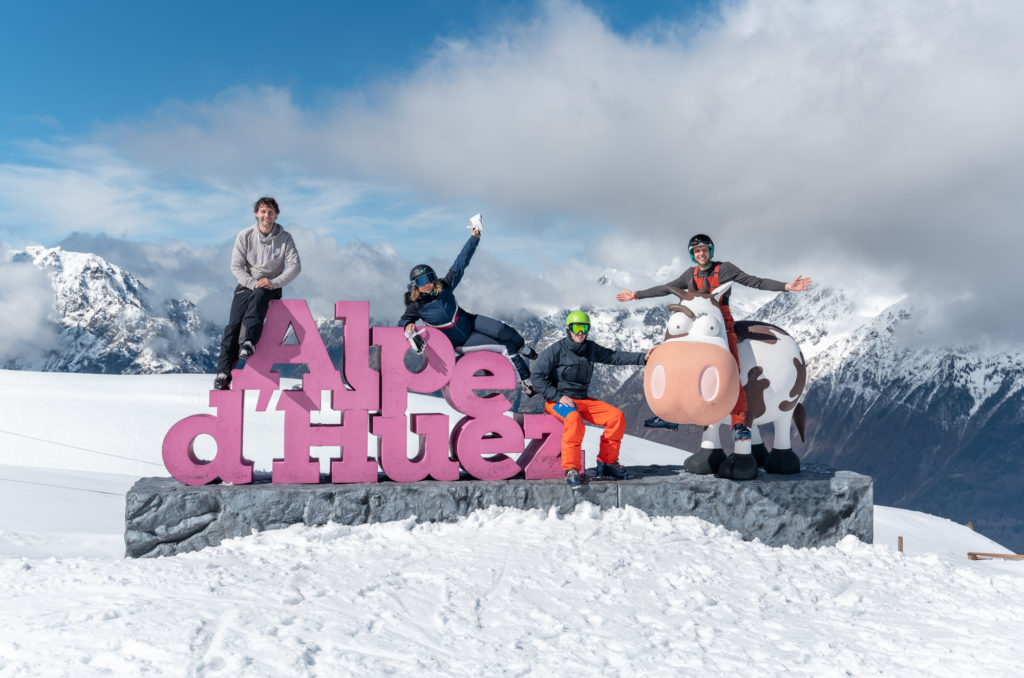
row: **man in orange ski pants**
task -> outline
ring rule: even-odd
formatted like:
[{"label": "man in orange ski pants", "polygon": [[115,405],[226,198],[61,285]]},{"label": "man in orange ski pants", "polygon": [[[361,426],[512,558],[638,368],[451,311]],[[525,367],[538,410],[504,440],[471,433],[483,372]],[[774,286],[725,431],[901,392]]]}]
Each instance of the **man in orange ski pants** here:
[{"label": "man in orange ski pants", "polygon": [[618,479],[630,477],[624,467],[618,462],[620,443],[625,430],[625,420],[622,412],[608,403],[589,397],[588,391],[595,363],[618,365],[643,365],[650,352],[629,352],[610,349],[589,340],[590,317],[582,311],[572,311],[566,318],[566,337],[548,347],[534,363],[531,379],[535,389],[545,398],[545,411],[563,420],[561,459],[567,482],[571,487],[580,487],[581,448],[586,422],[605,427],[601,439],[597,463],[598,476]]}]

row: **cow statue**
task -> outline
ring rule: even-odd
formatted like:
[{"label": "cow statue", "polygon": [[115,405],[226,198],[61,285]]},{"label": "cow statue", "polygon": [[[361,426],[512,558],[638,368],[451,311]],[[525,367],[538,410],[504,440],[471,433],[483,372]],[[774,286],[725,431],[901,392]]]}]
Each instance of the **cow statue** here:
[{"label": "cow statue", "polygon": [[[669,422],[696,424],[705,426],[700,450],[685,460],[684,470],[738,480],[755,479],[760,465],[769,473],[799,473],[801,461],[791,448],[791,423],[795,422],[802,441],[804,436],[805,410],[799,402],[807,379],[804,359],[796,341],[781,328],[762,322],[739,321],[733,325],[738,343],[739,367],[729,350],[720,300],[732,282],[719,286],[709,294],[670,288],[679,301],[668,306],[670,313],[664,342],[654,348],[645,367],[644,386],[647,403],[654,414]],[[725,456],[719,433],[720,424],[728,423],[740,387],[745,388],[748,407],[746,422],[752,433],[752,440],[735,442],[734,453]],[[769,423],[774,427],[773,449],[768,453],[757,426]]]}]

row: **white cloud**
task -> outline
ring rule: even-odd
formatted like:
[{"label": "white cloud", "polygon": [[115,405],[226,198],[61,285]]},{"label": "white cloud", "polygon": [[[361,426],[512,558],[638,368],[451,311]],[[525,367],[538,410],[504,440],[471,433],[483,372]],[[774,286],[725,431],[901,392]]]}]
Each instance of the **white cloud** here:
[{"label": "white cloud", "polygon": [[12,262],[6,245],[0,242],[0,278],[4,281],[0,288],[0,317],[4,318],[3,338],[0,342],[0,362],[22,359],[26,356],[40,356],[50,349],[56,347],[57,335],[54,323],[54,298],[48,275],[30,262]]},{"label": "white cloud", "polygon": [[[459,246],[455,236],[430,237],[454,215],[481,209],[504,227],[487,234],[486,291],[476,304],[496,295],[511,306],[545,303],[566,307],[601,292],[592,283],[602,270],[614,268],[638,287],[654,281],[654,272],[684,254],[685,240],[696,230],[714,235],[720,258],[734,261],[750,273],[787,280],[802,272],[822,284],[909,293],[933,306],[945,290],[964,291],[972,301],[970,328],[940,312],[939,330],[961,341],[979,334],[1020,335],[1021,322],[996,320],[1016,304],[1019,215],[1024,209],[1024,139],[1018,130],[1024,111],[1020,66],[1024,61],[1024,15],[1015,1],[838,3],[821,0],[753,0],[723,4],[720,15],[697,26],[660,24],[630,36],[616,35],[592,10],[573,2],[549,2],[529,21],[503,23],[470,41],[440,40],[432,57],[417,70],[361,91],[341,93],[327,109],[303,108],[285,89],[237,87],[208,102],[170,102],[144,121],[104,125],[89,144],[59,146],[44,167],[0,166],[4,223],[47,221],[65,228],[146,237],[174,234],[175,225],[206,225],[220,243],[243,225],[252,197],[265,192],[285,196],[283,221],[310,230],[310,280],[340,268],[330,256],[349,262],[357,280],[375,281],[377,272],[357,268],[352,259],[367,256],[398,276],[398,263],[360,253],[361,244],[325,246],[325,241],[364,240],[377,249],[390,239],[403,259],[417,252],[447,262]],[[380,208],[389,195],[436,209],[415,225],[397,213],[375,221],[358,202],[372,196]]]}]

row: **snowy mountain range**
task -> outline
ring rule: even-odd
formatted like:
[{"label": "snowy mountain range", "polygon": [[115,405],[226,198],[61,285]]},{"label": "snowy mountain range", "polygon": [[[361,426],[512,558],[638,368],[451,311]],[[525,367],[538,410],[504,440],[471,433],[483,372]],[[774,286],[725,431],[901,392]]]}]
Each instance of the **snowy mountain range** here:
[{"label": "snowy mountain range", "polygon": [[875,502],[938,514],[961,523],[972,522],[976,528],[1019,552],[1024,550],[1024,399],[1024,351],[993,352],[961,347],[936,348],[909,344],[901,338],[912,334],[919,311],[904,299],[855,324],[849,318],[858,315],[855,304],[838,292],[820,291],[797,300],[795,295],[782,295],[759,311],[758,317],[788,327],[812,356],[809,360],[808,388],[804,400],[808,415],[807,460],[862,472],[875,477]]},{"label": "snowy mountain range", "polygon": [[[961,347],[915,346],[904,339],[913,333],[916,310],[907,300],[854,300],[840,290],[818,287],[805,294],[780,294],[762,304],[733,299],[735,315],[770,322],[786,329],[799,341],[808,363],[808,385],[804,400],[808,415],[808,440],[795,448],[806,460],[868,474],[874,478],[876,503],[934,513],[964,524],[970,521],[983,533],[1017,551],[1024,551],[1024,452],[1020,438],[1024,416],[1024,351],[996,353]],[[189,300],[163,298],[128,272],[95,255],[34,247],[15,254],[14,260],[30,262],[49,274],[54,294],[55,329],[61,349],[7,361],[1,368],[52,371],[142,374],[177,372],[212,372],[219,346],[220,322],[202,318]],[[651,415],[643,396],[642,371],[630,366],[597,368],[591,394],[612,401],[626,412],[630,434],[685,449],[697,447],[700,430],[685,426],[679,433],[644,428],[642,422]],[[668,314],[664,304],[654,303],[585,308],[592,318],[592,339],[606,346],[633,351],[642,351],[661,340]],[[543,316],[519,317],[513,323],[538,351],[565,335],[562,322],[568,309]],[[342,349],[337,323],[323,322],[324,340],[336,360]],[[537,411],[542,405],[538,398],[517,404],[520,410]]]},{"label": "snowy mountain range", "polygon": [[215,367],[220,330],[213,324],[201,318],[194,304],[188,300],[164,298],[144,285],[132,274],[93,254],[70,252],[57,248],[29,247],[13,256],[13,262],[30,262],[50,276],[54,297],[53,344],[59,348],[7,361],[2,368],[48,371],[136,374],[178,372],[209,372]]}]

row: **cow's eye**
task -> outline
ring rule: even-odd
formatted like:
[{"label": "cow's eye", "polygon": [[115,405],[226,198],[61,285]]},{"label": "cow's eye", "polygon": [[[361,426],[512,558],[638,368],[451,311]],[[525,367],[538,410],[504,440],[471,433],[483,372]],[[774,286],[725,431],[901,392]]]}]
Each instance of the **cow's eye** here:
[{"label": "cow's eye", "polygon": [[666,336],[678,336],[686,334],[691,328],[694,320],[681,312],[677,312],[670,315],[667,326]]}]

